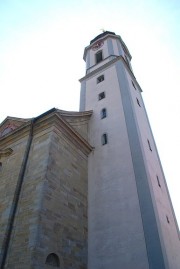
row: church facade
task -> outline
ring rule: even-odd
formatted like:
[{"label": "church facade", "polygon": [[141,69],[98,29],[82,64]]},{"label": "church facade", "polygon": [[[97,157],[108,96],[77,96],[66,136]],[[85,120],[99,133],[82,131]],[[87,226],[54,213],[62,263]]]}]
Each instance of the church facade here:
[{"label": "church facade", "polygon": [[85,49],[84,56],[86,63],[86,74],[81,80],[80,112],[72,112],[64,111],[54,108],[33,119],[23,119],[7,117],[0,126],[0,269],[46,269],[51,268],[74,269],[180,269],[180,235],[157,150],[141,95],[142,91],[134,75],[131,65],[131,55],[121,37],[112,32],[107,31],[95,37]]}]

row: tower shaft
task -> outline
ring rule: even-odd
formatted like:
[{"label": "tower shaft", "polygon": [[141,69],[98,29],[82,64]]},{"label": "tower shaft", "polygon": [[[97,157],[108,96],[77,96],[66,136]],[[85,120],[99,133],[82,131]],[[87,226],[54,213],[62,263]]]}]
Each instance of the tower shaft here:
[{"label": "tower shaft", "polygon": [[89,140],[94,149],[88,159],[88,203],[89,209],[88,216],[89,234],[88,245],[89,269],[111,268],[116,269],[176,269],[180,268],[180,260],[178,253],[180,249],[179,234],[177,225],[157,150],[146,112],[141,94],[142,91],[133,74],[130,62],[131,56],[125,44],[120,37],[111,32],[106,32],[93,39],[89,46],[85,48],[84,58],[86,62],[86,76],[81,79],[81,91],[80,110],[93,110],[89,128]]}]

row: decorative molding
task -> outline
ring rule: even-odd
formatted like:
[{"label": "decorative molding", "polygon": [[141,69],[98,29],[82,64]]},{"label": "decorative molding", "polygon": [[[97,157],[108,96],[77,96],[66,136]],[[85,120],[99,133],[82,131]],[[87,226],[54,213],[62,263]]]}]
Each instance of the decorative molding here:
[{"label": "decorative molding", "polygon": [[[140,92],[142,92],[142,90],[134,75],[132,71],[129,67],[124,58],[120,55],[121,56],[116,56],[114,55],[115,58],[110,61],[105,63],[105,64],[90,72],[91,73],[86,73],[86,75],[80,79],[78,80],[81,82],[86,79],[98,73],[99,72],[100,72],[106,68],[112,65],[118,61],[120,60],[123,61],[124,65],[125,65],[126,69],[129,73],[132,79],[136,82],[137,86],[138,87]],[[88,69],[86,70],[88,71],[92,68],[96,66],[96,64],[94,65]],[[103,60],[105,60],[113,56],[108,56],[108,57]]]},{"label": "decorative molding", "polygon": [[6,125],[0,133],[0,137],[4,136],[5,135],[16,129],[17,127],[14,123],[10,123]]},{"label": "decorative molding", "polygon": [[8,149],[0,149],[0,159],[2,157],[6,157],[12,154],[13,150],[10,148],[6,148]]},{"label": "decorative molding", "polygon": [[[36,123],[34,127],[34,134],[40,133],[39,132],[39,130],[45,128],[50,128],[51,132],[52,131],[51,127],[53,126],[57,128],[56,129],[61,131],[66,137],[82,151],[88,156],[89,154],[93,149],[93,147],[89,144],[87,140],[81,136],[78,131],[75,130],[71,124],[66,121],[60,114],[59,111],[54,112],[56,113],[51,113],[51,114],[39,120]],[[90,114],[91,116],[91,111]]]}]

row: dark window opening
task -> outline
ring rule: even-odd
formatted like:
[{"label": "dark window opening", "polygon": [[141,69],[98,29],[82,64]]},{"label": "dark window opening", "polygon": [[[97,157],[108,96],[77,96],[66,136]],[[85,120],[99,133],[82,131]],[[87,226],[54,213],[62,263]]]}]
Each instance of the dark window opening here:
[{"label": "dark window opening", "polygon": [[107,116],[107,112],[106,108],[103,108],[101,111],[101,119],[108,117]]},{"label": "dark window opening", "polygon": [[102,75],[98,77],[97,80],[97,84],[103,81],[104,81],[104,75]]},{"label": "dark window opening", "polygon": [[108,142],[107,134],[105,133],[104,133],[101,138],[102,142],[101,140],[102,144],[102,145],[106,145]]},{"label": "dark window opening", "polygon": [[160,177],[156,176],[159,188],[160,186],[161,188],[160,180],[159,182],[159,178]]},{"label": "dark window opening", "polygon": [[44,262],[48,265],[51,265],[53,267],[59,267],[60,266],[59,257],[54,253],[52,253],[48,255],[46,259],[46,262]]},{"label": "dark window opening", "polygon": [[137,103],[139,106],[140,107],[141,107],[140,103],[137,97],[136,99]]},{"label": "dark window opening", "polygon": [[103,59],[102,51],[98,51],[95,55],[96,59],[96,63],[98,63],[102,61]]},{"label": "dark window opening", "polygon": [[167,215],[166,217],[167,223],[170,223],[170,221]]},{"label": "dark window opening", "polygon": [[98,96],[99,100],[103,100],[101,99],[105,98],[105,92],[101,92]]},{"label": "dark window opening", "polygon": [[0,162],[0,173],[2,169],[2,162]]},{"label": "dark window opening", "polygon": [[131,81],[134,88],[136,91],[136,89],[135,85],[133,81]]},{"label": "dark window opening", "polygon": [[150,151],[152,151],[151,145],[149,140],[147,140]]}]

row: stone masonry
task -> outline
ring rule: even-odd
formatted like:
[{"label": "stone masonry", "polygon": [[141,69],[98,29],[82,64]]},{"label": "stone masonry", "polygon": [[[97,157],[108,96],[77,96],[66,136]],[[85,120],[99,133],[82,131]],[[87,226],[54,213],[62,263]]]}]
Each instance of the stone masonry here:
[{"label": "stone masonry", "polygon": [[[87,234],[88,230],[87,223],[87,157],[92,148],[87,142],[87,129],[88,123],[91,113],[75,113],[59,111],[55,109],[54,111],[41,116],[34,122],[31,146],[30,147],[26,167],[18,200],[16,212],[13,222],[13,226],[10,232],[10,236],[4,268],[9,269],[41,269],[48,268],[87,269]],[[0,243],[1,255],[4,255],[5,243],[5,239],[8,232],[8,226],[11,216],[12,204],[14,203],[18,179],[26,150],[31,125],[29,120],[0,138],[0,151],[5,153],[1,155],[1,170],[0,175],[1,179],[0,192]],[[7,124],[5,120],[0,129],[1,135]],[[7,148],[12,150],[10,155],[4,152]],[[52,257],[57,257],[57,262],[53,261]],[[49,254],[51,259],[47,260]]]}]

